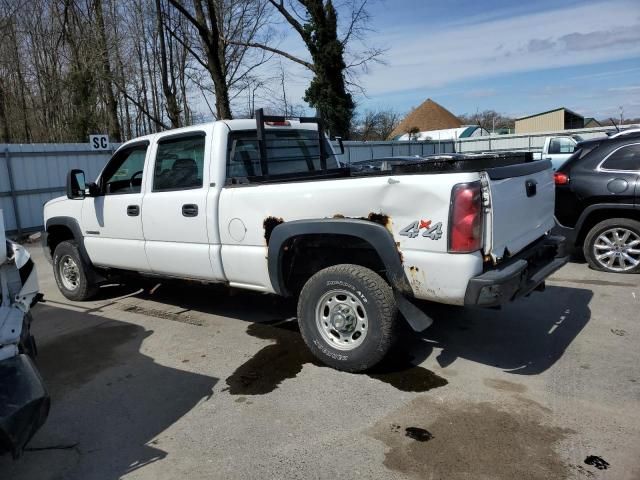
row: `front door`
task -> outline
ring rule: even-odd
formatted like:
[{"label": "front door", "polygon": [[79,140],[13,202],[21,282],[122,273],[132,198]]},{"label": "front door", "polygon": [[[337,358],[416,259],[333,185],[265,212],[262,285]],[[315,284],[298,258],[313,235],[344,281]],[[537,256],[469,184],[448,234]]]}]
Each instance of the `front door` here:
[{"label": "front door", "polygon": [[85,247],[92,261],[96,265],[140,271],[150,271],[145,252],[141,217],[143,174],[148,142],[142,142],[122,148],[113,156],[103,171],[98,181],[99,195],[85,198],[82,211],[82,228],[85,239]]},{"label": "front door", "polygon": [[216,279],[210,260],[210,244],[207,229],[207,192],[209,184],[209,172],[204,167],[206,137],[204,132],[190,132],[183,134],[166,136],[158,140],[152,169],[153,177],[146,180],[147,192],[143,200],[142,219],[147,255],[151,270],[155,273],[189,278]]}]

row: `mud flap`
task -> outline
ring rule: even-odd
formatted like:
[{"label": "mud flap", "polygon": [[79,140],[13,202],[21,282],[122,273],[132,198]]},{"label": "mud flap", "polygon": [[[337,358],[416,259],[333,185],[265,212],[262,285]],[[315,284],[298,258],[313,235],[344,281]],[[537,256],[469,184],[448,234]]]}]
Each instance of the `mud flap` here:
[{"label": "mud flap", "polygon": [[433,319],[427,315],[410,301],[401,293],[395,290],[394,291],[394,295],[398,309],[414,331],[420,332],[426,329],[432,325]]},{"label": "mud flap", "polygon": [[15,459],[21,454],[24,447],[37,431],[44,423],[48,415],[50,406],[50,397],[38,372],[31,359],[23,353],[0,362],[0,452],[10,452]]}]

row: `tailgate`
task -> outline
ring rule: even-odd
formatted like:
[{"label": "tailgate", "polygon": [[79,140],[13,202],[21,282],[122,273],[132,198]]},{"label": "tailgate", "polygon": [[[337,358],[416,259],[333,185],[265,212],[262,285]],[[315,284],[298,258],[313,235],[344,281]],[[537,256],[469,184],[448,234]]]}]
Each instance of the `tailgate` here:
[{"label": "tailgate", "polygon": [[554,225],[555,188],[550,161],[535,161],[487,170],[490,191],[491,207],[488,222],[490,227],[488,243],[492,257],[500,259],[507,255],[514,255],[550,230]]}]

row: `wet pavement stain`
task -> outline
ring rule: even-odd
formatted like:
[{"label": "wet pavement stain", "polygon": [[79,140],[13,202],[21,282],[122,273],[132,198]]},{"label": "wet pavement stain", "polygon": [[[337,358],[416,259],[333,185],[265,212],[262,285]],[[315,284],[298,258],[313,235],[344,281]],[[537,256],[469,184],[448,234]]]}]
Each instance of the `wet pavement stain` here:
[{"label": "wet pavement stain", "polygon": [[433,439],[434,437],[432,433],[425,429],[418,427],[407,427],[405,430],[405,436],[411,438],[420,442],[425,442]]},{"label": "wet pavement stain", "polygon": [[[299,332],[297,321],[278,321],[251,324],[247,329],[248,334],[257,338],[276,341],[275,343],[264,347],[246,362],[236,369],[234,373],[226,379],[229,393],[233,395],[261,395],[272,392],[286,379],[295,378],[305,364],[312,364],[320,367],[329,368],[314,357],[308,349]],[[406,392],[423,392],[447,385],[448,381],[427,369],[413,364],[413,357],[402,351],[391,351],[385,360],[371,370],[363,374]]]},{"label": "wet pavement stain", "polygon": [[[520,411],[513,413],[499,409],[489,402],[475,403],[468,402],[442,403],[429,396],[421,396],[382,419],[366,433],[385,444],[385,467],[412,478],[444,478],[451,480],[478,478],[507,479],[520,478],[533,479],[568,478],[570,466],[565,464],[553,447],[572,431],[542,424],[542,416],[525,414]],[[428,441],[417,441],[411,436],[399,435],[399,425],[417,425],[432,436]]]},{"label": "wet pavement stain", "polygon": [[598,456],[590,455],[585,459],[584,463],[588,465],[593,466],[599,470],[606,470],[611,465],[606,461]]}]

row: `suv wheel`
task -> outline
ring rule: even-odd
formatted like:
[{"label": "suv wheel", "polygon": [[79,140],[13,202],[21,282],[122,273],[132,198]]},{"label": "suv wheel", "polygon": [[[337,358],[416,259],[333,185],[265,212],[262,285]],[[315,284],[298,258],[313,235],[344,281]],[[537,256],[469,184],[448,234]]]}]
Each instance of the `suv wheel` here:
[{"label": "suv wheel", "polygon": [[583,249],[586,260],[593,269],[616,273],[635,273],[640,271],[640,222],[631,219],[621,218],[614,218],[597,223],[588,233],[584,242]]},{"label": "suv wheel", "polygon": [[391,346],[395,336],[397,309],[391,287],[377,274],[371,270],[357,265],[343,264],[330,267],[320,271],[310,278],[300,294],[298,305],[298,320],[303,339],[314,355],[326,364],[336,369],[353,372],[363,371],[377,364],[386,354]]},{"label": "suv wheel", "polygon": [[82,260],[77,245],[75,241],[63,241],[56,247],[53,258],[54,274],[58,287],[61,292],[68,300],[79,301],[87,300],[94,296],[97,290],[96,286],[89,281],[87,274],[88,268]]}]

